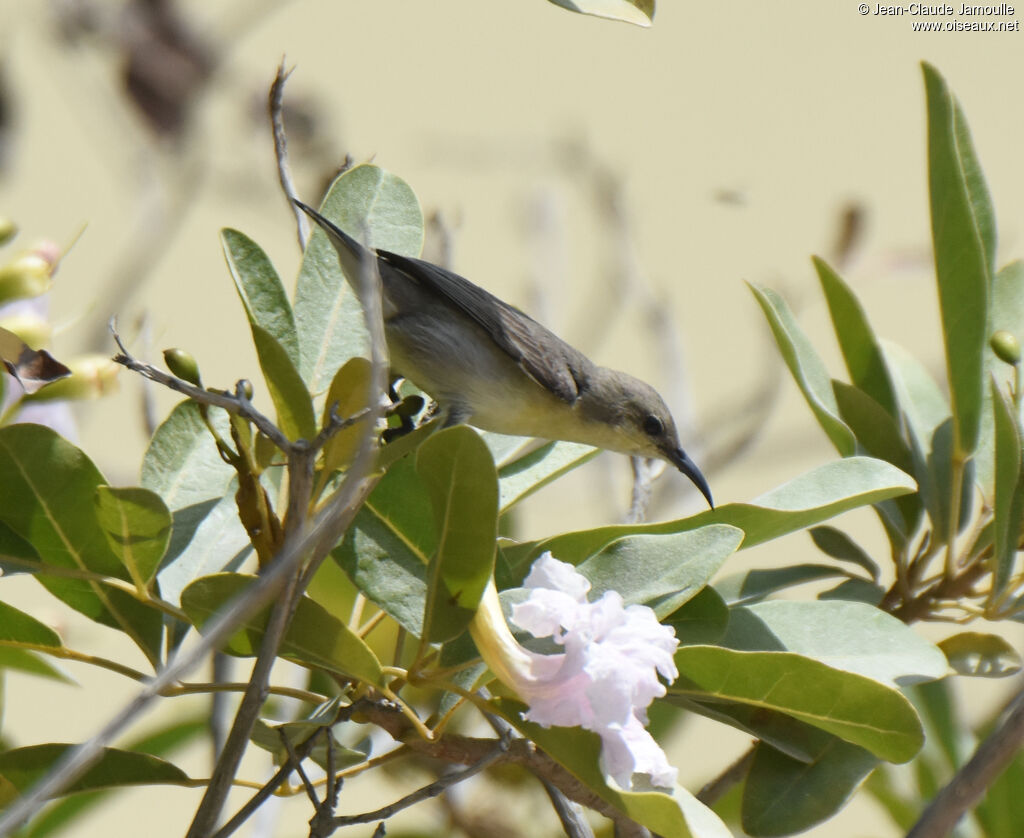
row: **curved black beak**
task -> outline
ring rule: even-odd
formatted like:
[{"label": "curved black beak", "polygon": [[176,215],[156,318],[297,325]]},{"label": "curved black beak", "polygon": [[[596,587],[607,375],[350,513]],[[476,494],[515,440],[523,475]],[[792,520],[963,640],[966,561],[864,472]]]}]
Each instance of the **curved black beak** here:
[{"label": "curved black beak", "polygon": [[710,507],[714,510],[714,504],[708,483],[697,466],[688,456],[682,448],[677,449],[666,452],[667,459],[692,481],[708,502]]}]

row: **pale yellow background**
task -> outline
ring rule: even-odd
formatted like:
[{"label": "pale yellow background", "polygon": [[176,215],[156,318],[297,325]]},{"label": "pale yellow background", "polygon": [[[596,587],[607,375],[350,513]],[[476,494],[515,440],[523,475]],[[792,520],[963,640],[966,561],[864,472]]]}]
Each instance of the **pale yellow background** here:
[{"label": "pale yellow background", "polygon": [[[116,97],[113,58],[54,45],[50,3],[10,0],[0,6],[0,49],[18,107],[13,158],[0,183],[0,213],[16,217],[26,237],[66,241],[89,225],[60,270],[53,300],[56,322],[68,324],[55,346],[66,355],[84,348],[97,323],[116,310],[126,328],[143,308],[149,314],[153,348],[184,346],[199,359],[206,380],[229,386],[237,377],[259,378],[247,327],[220,252],[217,229],[236,226],[263,244],[288,283],[298,264],[293,222],[279,191],[267,131],[250,125],[282,54],[297,67],[288,94],[313,98],[322,109],[327,147],[381,164],[409,180],[427,210],[439,210],[454,227],[454,268],[535,314],[603,363],[628,369],[657,385],[688,424],[686,443],[697,462],[779,364],[745,279],[783,289],[837,376],[841,371],[808,257],[830,251],[843,203],[859,201],[868,212],[866,237],[846,271],[883,336],[900,339],[940,373],[942,362],[930,265],[921,59],[933,62],[964,104],[998,212],[1001,262],[1024,254],[1024,101],[1024,33],[912,33],[910,19],[860,15],[854,0],[737,0],[727,3],[662,0],[652,30],[575,16],[540,0],[397,0],[186,4],[224,62],[200,110],[184,159],[201,168],[189,210],[131,299],[110,299],[109,283],[167,178],[168,157],[154,157],[145,130]],[[747,500],[835,456],[786,375],[778,403],[744,457],[708,474],[718,502]],[[87,689],[59,688],[17,677],[9,678],[5,726],[20,743],[80,740],[132,690],[122,679],[69,668]],[[611,297],[603,274],[617,247],[593,207],[593,182],[566,167],[564,148],[574,143],[620,178],[638,273],[677,329],[680,357],[663,359],[633,292],[622,302]],[[620,519],[629,495],[626,460],[607,455],[567,482],[533,499],[519,522],[529,537]],[[145,442],[138,418],[139,382],[125,375],[120,395],[81,411],[82,444],[114,482],[134,483]],[[78,835],[118,837],[144,833],[158,838],[180,835],[199,798],[194,790],[160,789],[131,792],[82,826]],[[747,741],[717,726],[673,748],[685,782],[694,790]],[[897,835],[868,803],[808,836]],[[810,539],[798,534],[740,561],[813,561]],[[71,619],[65,637],[77,649],[114,643],[107,630]],[[685,479],[673,475],[659,513],[699,508]],[[62,625],[67,613],[20,579],[2,593],[45,605],[44,613]],[[308,806],[303,800],[288,806],[275,836],[304,835]],[[995,707],[1007,685],[986,683],[974,686],[972,704]],[[882,544],[872,516],[861,512],[849,521],[877,550]],[[313,203],[317,172],[295,159],[300,188]],[[353,808],[388,801],[388,792],[364,788]],[[205,754],[193,751],[181,764],[201,776]],[[536,234],[538,211],[552,222]],[[176,399],[158,394],[161,413]],[[255,780],[263,769],[257,761],[246,768]]]}]

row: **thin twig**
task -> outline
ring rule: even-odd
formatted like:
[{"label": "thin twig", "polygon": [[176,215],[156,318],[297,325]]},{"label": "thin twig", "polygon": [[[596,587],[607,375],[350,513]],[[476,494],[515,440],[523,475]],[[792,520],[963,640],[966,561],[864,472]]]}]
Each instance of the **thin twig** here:
[{"label": "thin twig", "polygon": [[285,70],[285,60],[283,57],[269,92],[268,107],[274,142],[275,155],[280,183],[288,204],[296,218],[300,249],[305,250],[310,236],[309,220],[294,202],[298,196],[291,174],[287,150],[287,141],[283,116],[283,103],[284,87],[293,70]]},{"label": "thin twig", "polygon": [[332,822],[335,828],[387,819],[398,812],[415,804],[437,796],[450,787],[475,775],[506,754],[509,746],[509,737],[502,737],[488,754],[462,771],[455,771],[389,805],[373,811],[356,815],[335,817]]},{"label": "thin twig", "polygon": [[705,805],[710,807],[735,785],[745,777],[753,761],[755,750],[753,746],[738,759],[712,780],[707,783],[696,796],[699,801]]},{"label": "thin twig", "polygon": [[948,835],[967,810],[977,802],[1024,746],[1024,688],[1010,702],[1010,711],[1000,725],[980,744],[971,758],[931,802],[917,822],[907,834],[906,838],[942,838]]}]

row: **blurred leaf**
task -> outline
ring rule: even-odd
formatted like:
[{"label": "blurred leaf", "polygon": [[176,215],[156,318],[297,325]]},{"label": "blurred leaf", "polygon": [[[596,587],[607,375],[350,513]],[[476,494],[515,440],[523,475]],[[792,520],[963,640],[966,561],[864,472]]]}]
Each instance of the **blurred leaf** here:
[{"label": "blurred leaf", "polygon": [[965,460],[978,444],[984,383],[983,374],[983,355],[987,338],[988,305],[995,246],[995,221],[988,192],[973,146],[965,118],[958,103],[937,70],[927,63],[923,63],[928,109],[929,178],[933,244],[955,429],[953,450],[955,460]]},{"label": "blurred leaf", "polygon": [[727,524],[743,529],[745,536],[742,547],[747,548],[823,521],[848,510],[913,491],[916,485],[910,477],[886,462],[864,457],[850,457],[821,466],[774,489],[751,502],[726,504],[684,519],[650,524],[608,526],[554,536],[545,540],[525,543],[502,549],[503,555],[513,569],[521,568],[545,551],[551,551],[556,558],[577,565],[613,541],[626,535],[678,533],[716,523]]},{"label": "blurred leaf", "polygon": [[[106,482],[96,467],[79,449],[47,427],[28,424],[0,428],[0,505],[0,519],[35,548],[44,564],[103,575],[126,580],[127,572],[111,549],[94,513],[93,500],[96,487]],[[38,573],[36,577],[51,593],[89,618],[123,631],[140,647],[153,664],[159,661],[163,627],[162,615],[119,590],[107,587],[97,582]]]},{"label": "blurred leaf", "polygon": [[692,597],[701,591],[730,555],[736,551],[743,539],[743,531],[727,525],[710,525],[696,530],[672,534],[627,536],[613,542],[578,566],[579,571],[593,584],[588,598],[594,601],[610,590],[618,591],[626,604],[643,604],[652,608],[660,619],[673,613]]},{"label": "blurred leaf", "polygon": [[33,394],[50,383],[71,376],[71,370],[45,350],[34,350],[26,344],[15,333],[0,327],[0,361],[5,369],[16,379],[27,394]]},{"label": "blurred leaf", "polygon": [[779,349],[791,373],[820,424],[842,457],[853,456],[856,447],[853,433],[840,417],[831,383],[831,379],[823,362],[806,335],[801,329],[784,299],[776,292],[768,288],[748,283],[767,318]]},{"label": "blurred leaf", "polygon": [[738,702],[784,713],[866,749],[887,761],[906,762],[920,750],[924,740],[919,719],[910,703],[899,691],[859,674],[837,670],[811,658],[789,652],[745,652],[713,646],[683,646],[677,652],[674,659],[681,675],[669,691],[694,700],[721,700]]},{"label": "blurred leaf", "polygon": [[754,759],[746,778],[742,809],[742,823],[744,831],[751,836],[782,836],[801,832],[828,819],[843,807],[863,780],[879,762],[869,751],[831,737],[809,761],[798,760],[760,742],[755,748]]},{"label": "blurred leaf", "polygon": [[221,241],[227,263],[251,325],[258,326],[277,341],[296,367],[300,365],[299,342],[294,318],[285,288],[266,254],[257,244],[244,234],[236,230],[226,228],[221,230]]},{"label": "blurred leaf", "polygon": [[925,726],[927,745],[944,756],[942,771],[947,777],[963,764],[975,747],[968,725],[961,717],[956,708],[954,691],[951,687],[951,678],[914,685],[906,692],[917,708]]},{"label": "blurred leaf", "polygon": [[[109,748],[104,748],[98,760],[61,793],[65,795],[94,789],[141,785],[163,784],[182,785],[189,782],[188,776],[174,765],[151,755]],[[24,792],[42,778],[72,745],[51,743],[9,750],[0,754],[0,777],[16,792]],[[0,806],[11,801],[0,800]]]},{"label": "blurred leaf", "polygon": [[109,486],[100,486],[96,488],[95,499],[97,516],[111,549],[129,572],[133,581],[140,590],[144,590],[152,579],[168,547],[172,522],[170,513],[159,495],[143,488],[117,488]]},{"label": "blurred leaf", "polygon": [[859,566],[866,570],[873,580],[878,580],[880,572],[877,563],[857,544],[846,533],[831,526],[824,525],[810,528],[808,532],[818,549],[835,559],[850,562]]},{"label": "blurred leaf", "polygon": [[[237,567],[251,549],[249,538],[239,520],[235,500],[234,470],[222,460],[196,404],[186,401],[177,405],[168,417],[157,429],[144,456],[141,475],[141,485],[161,496],[172,514],[173,521],[170,542],[158,575],[162,597],[177,604],[181,592],[190,582],[201,576]],[[229,437],[228,418],[222,410],[210,409],[211,422],[224,439]]]},{"label": "blurred leaf", "polygon": [[909,831],[921,814],[920,801],[916,795],[907,793],[896,780],[895,773],[885,765],[881,765],[867,777],[864,789],[885,811],[901,831]]},{"label": "blurred leaf", "polygon": [[938,642],[939,647],[945,654],[951,667],[962,675],[998,678],[1016,674],[1022,667],[1021,657],[1011,645],[999,635],[976,632],[962,632]]},{"label": "blurred leaf", "polygon": [[886,592],[884,588],[876,584],[860,578],[853,578],[845,580],[834,587],[819,593],[816,599],[823,600],[837,600],[859,602],[876,607],[880,606]]},{"label": "blurred leaf", "polygon": [[[279,655],[302,665],[323,668],[340,675],[378,685],[382,683],[380,663],[369,647],[342,622],[313,600],[303,596],[300,600],[279,649]],[[253,583],[255,578],[239,574],[222,573],[204,577],[195,581],[182,592],[182,606],[198,628]],[[254,656],[258,651],[269,614],[269,608],[259,614],[249,617],[229,641],[225,651],[241,656]]]},{"label": "blurred leaf", "polygon": [[568,10],[598,17],[630,23],[645,27],[650,26],[653,20],[655,8],[655,0],[548,0],[551,2]]},{"label": "blurred leaf", "polygon": [[993,565],[994,571],[991,598],[996,598],[1004,592],[1013,574],[1024,521],[1024,486],[1022,486],[1021,431],[1016,410],[993,380],[990,385],[994,409],[995,433],[994,504],[994,546]]},{"label": "blurred leaf", "polygon": [[504,513],[526,497],[570,471],[587,462],[600,453],[600,449],[572,442],[551,441],[501,467],[498,474],[500,493],[499,509]]},{"label": "blurred leaf", "polygon": [[813,262],[828,304],[833,326],[853,385],[869,396],[883,408],[893,420],[899,419],[899,408],[894,386],[879,342],[856,295],[837,273],[822,258],[814,257]]},{"label": "blurred leaf", "polygon": [[432,555],[429,568],[429,584],[424,617],[424,639],[434,643],[449,640],[461,632],[472,618],[485,588],[493,573],[498,509],[498,491],[497,476],[491,454],[485,443],[473,429],[463,425],[445,429],[431,436],[417,451],[416,470],[429,493],[439,537],[436,552]]},{"label": "blurred leaf", "polygon": [[946,659],[936,646],[922,638],[898,619],[874,607],[857,602],[831,601],[797,601],[777,600],[731,609],[729,625],[720,645],[739,651],[787,651],[811,658],[836,669],[854,673],[896,686],[941,678],[949,674]]},{"label": "blurred leaf", "polygon": [[[297,282],[294,309],[302,360],[300,371],[311,392],[316,393],[326,390],[337,369],[352,356],[366,353],[368,344],[359,303],[344,279],[335,250],[322,230],[315,228],[304,254]],[[374,165],[366,164],[349,169],[334,181],[320,208],[322,214],[359,239],[367,229],[372,246],[409,256],[418,256],[423,242],[422,213],[413,190],[400,178]]]},{"label": "blurred leaf", "polygon": [[59,649],[64,646],[57,632],[28,614],[0,601],[0,645],[17,647],[24,646],[41,647]]},{"label": "blurred leaf", "polygon": [[[336,405],[337,416],[342,419],[349,418],[370,405],[371,364],[368,359],[356,356],[345,362],[338,370],[333,379],[325,401],[321,426],[327,427],[332,407]],[[365,429],[365,419],[335,433],[323,448],[323,468],[325,476],[347,468],[352,462]]]},{"label": "blurred leaf", "polygon": [[1018,749],[1015,757],[997,778],[989,785],[974,811],[984,830],[985,835],[991,838],[1019,835],[1024,824],[1024,795],[1020,794],[1024,786],[1024,750]]},{"label": "blurred leaf", "polygon": [[8,647],[0,639],[0,699],[2,699],[2,676],[4,670],[14,670],[22,673],[52,680],[67,684],[76,685],[76,681],[65,672],[53,664],[44,656],[28,649],[18,648],[14,645]]},{"label": "blurred leaf", "polygon": [[502,717],[532,741],[602,799],[656,834],[681,838],[731,838],[731,833],[718,817],[678,784],[672,793],[624,792],[608,785],[599,766],[601,740],[596,734],[576,728],[553,727],[547,728],[523,720],[524,705],[509,699],[495,699],[492,704]]}]

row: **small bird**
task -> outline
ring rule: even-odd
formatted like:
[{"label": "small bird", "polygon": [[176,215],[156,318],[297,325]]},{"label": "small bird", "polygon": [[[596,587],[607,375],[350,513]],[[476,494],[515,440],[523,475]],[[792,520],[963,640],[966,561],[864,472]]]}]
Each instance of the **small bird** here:
[{"label": "small bird", "polygon": [[392,371],[410,380],[437,402],[447,425],[464,422],[498,433],[572,441],[635,456],[663,458],[692,480],[713,509],[713,499],[705,477],[681,447],[673,418],[662,398],[651,386],[627,374],[599,366],[529,316],[457,274],[426,261],[381,250],[371,251],[311,207],[296,199],[295,203],[325,231],[338,255],[341,268],[358,296],[363,262],[375,255],[382,285],[383,318]]}]

